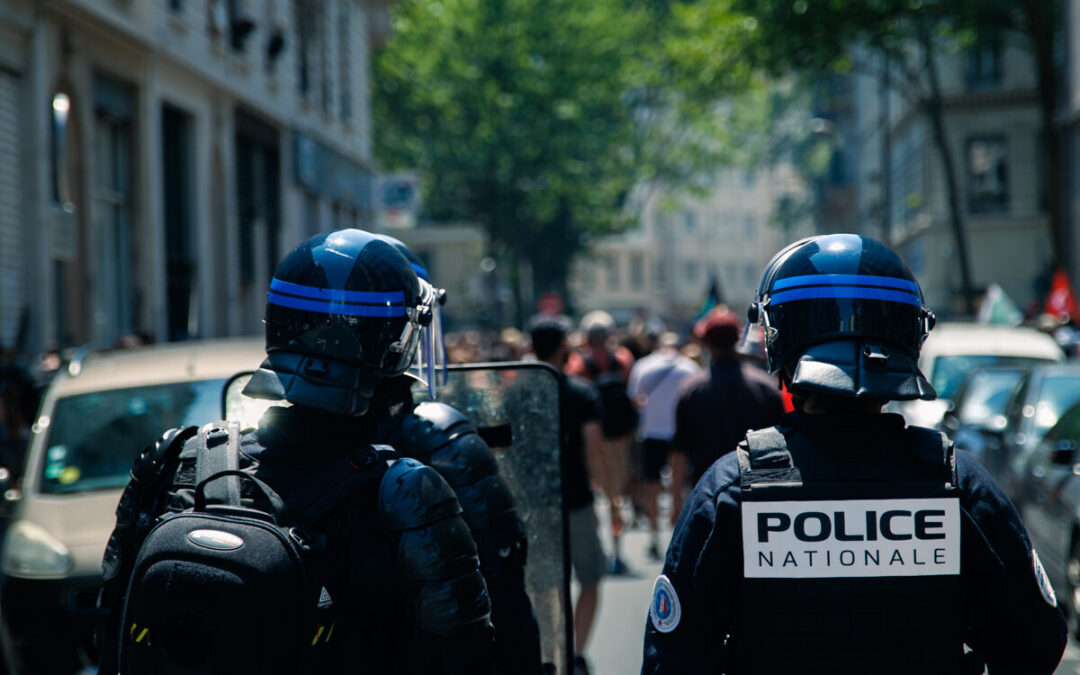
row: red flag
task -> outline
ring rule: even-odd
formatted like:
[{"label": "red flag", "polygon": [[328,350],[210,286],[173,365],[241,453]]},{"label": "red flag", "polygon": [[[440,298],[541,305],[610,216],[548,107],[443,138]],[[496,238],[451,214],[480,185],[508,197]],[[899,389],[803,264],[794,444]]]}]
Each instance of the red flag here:
[{"label": "red flag", "polygon": [[1076,295],[1066,273],[1063,269],[1058,269],[1054,274],[1051,282],[1050,291],[1045,304],[1045,312],[1061,319],[1070,318],[1076,322],[1080,322],[1080,306],[1078,306]]}]

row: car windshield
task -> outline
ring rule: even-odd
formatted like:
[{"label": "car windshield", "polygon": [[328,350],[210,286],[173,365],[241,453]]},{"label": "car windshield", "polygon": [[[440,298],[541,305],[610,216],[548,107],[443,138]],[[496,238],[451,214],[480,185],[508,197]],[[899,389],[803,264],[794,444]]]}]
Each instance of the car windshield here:
[{"label": "car windshield", "polygon": [[219,418],[224,379],[209,380],[100,391],[64,397],[57,400],[48,429],[47,452],[42,471],[41,491],[45,493],[67,493],[119,488],[126,485],[134,458],[142,449],[169,428],[205,423]]},{"label": "car windshield", "polygon": [[1022,367],[1046,362],[1046,360],[1037,358],[1006,355],[949,355],[937,357],[934,361],[932,380],[932,384],[940,399],[952,399],[965,376],[973,370],[980,368],[1003,367]]},{"label": "car windshield", "polygon": [[970,377],[957,412],[957,416],[963,424],[977,426],[1000,427],[1004,421],[1004,413],[1009,401],[1010,393],[1025,371],[1019,370],[994,370],[973,372]]},{"label": "car windshield", "polygon": [[1080,399],[1080,375],[1047,376],[1043,381],[1039,390],[1038,399],[1035,405],[1032,433],[1034,440],[1038,440],[1053,426],[1057,423],[1061,415]]}]

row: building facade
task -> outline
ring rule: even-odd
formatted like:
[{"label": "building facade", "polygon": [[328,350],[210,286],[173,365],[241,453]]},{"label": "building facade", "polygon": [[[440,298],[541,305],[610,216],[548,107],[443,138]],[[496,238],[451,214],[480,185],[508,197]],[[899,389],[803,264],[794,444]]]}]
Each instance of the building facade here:
[{"label": "building facade", "polygon": [[373,171],[368,63],[373,46],[386,37],[386,3],[373,0],[9,0],[0,4],[0,347],[34,354],[49,345],[113,344],[128,334],[154,341],[258,333],[267,284],[281,255],[309,234],[336,226],[372,226]]},{"label": "building facade", "polygon": [[[1034,65],[1020,35],[1004,33],[955,51],[939,50],[938,65],[943,96],[945,136],[952,155],[967,244],[973,288],[977,294],[995,282],[1021,307],[1038,297],[1039,280],[1046,277],[1051,260],[1051,240],[1045,206],[1048,187],[1043,178],[1039,151],[1040,125]],[[866,234],[886,239],[898,249],[921,282],[928,303],[941,318],[963,313],[958,255],[950,222],[946,182],[931,123],[922,108],[867,75],[855,78],[855,135],[859,147],[857,177],[859,218]],[[857,57],[872,63],[873,56],[857,53]]]},{"label": "building facade", "polygon": [[571,286],[575,307],[583,312],[592,309],[604,309],[621,323],[640,313],[661,317],[672,326],[683,326],[699,312],[714,282],[722,300],[741,314],[752,298],[762,269],[788,235],[789,224],[777,222],[774,211],[782,192],[800,184],[789,170],[782,167],[772,170],[731,168],[718,172],[711,191],[703,197],[667,193],[660,189],[642,191],[637,201],[640,211],[637,226],[626,232],[596,240],[574,265]]}]

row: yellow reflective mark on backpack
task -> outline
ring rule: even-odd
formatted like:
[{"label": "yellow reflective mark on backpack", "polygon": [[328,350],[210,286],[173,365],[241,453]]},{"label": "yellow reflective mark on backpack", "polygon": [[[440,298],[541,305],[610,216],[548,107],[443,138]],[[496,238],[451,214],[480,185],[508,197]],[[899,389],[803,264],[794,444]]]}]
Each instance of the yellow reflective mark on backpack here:
[{"label": "yellow reflective mark on backpack", "polygon": [[336,626],[336,622],[332,622],[328,631],[326,637],[324,641],[325,643],[329,643],[330,640],[335,626]]},{"label": "yellow reflective mark on backpack", "polygon": [[[143,639],[147,637],[150,628],[143,628],[136,638],[136,631],[138,630],[138,626],[136,623],[132,623],[129,632],[129,638],[139,644]],[[147,644],[149,644],[149,640],[147,640]]]},{"label": "yellow reflective mark on backpack", "polygon": [[316,634],[311,642],[311,646],[315,646],[318,642],[323,632],[325,627],[319,624]]}]

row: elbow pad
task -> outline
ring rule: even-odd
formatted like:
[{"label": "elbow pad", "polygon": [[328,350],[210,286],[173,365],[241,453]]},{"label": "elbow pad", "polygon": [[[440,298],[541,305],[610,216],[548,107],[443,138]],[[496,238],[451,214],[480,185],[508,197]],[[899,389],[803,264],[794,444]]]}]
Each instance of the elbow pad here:
[{"label": "elbow pad", "polygon": [[480,573],[476,546],[461,515],[461,508],[451,488],[435,470],[413,459],[403,459],[394,463],[382,478],[379,489],[379,522],[396,540],[395,562],[401,574],[416,585],[414,612],[421,629],[438,635],[450,635],[470,625],[487,624],[490,617],[490,601],[485,583]]}]

